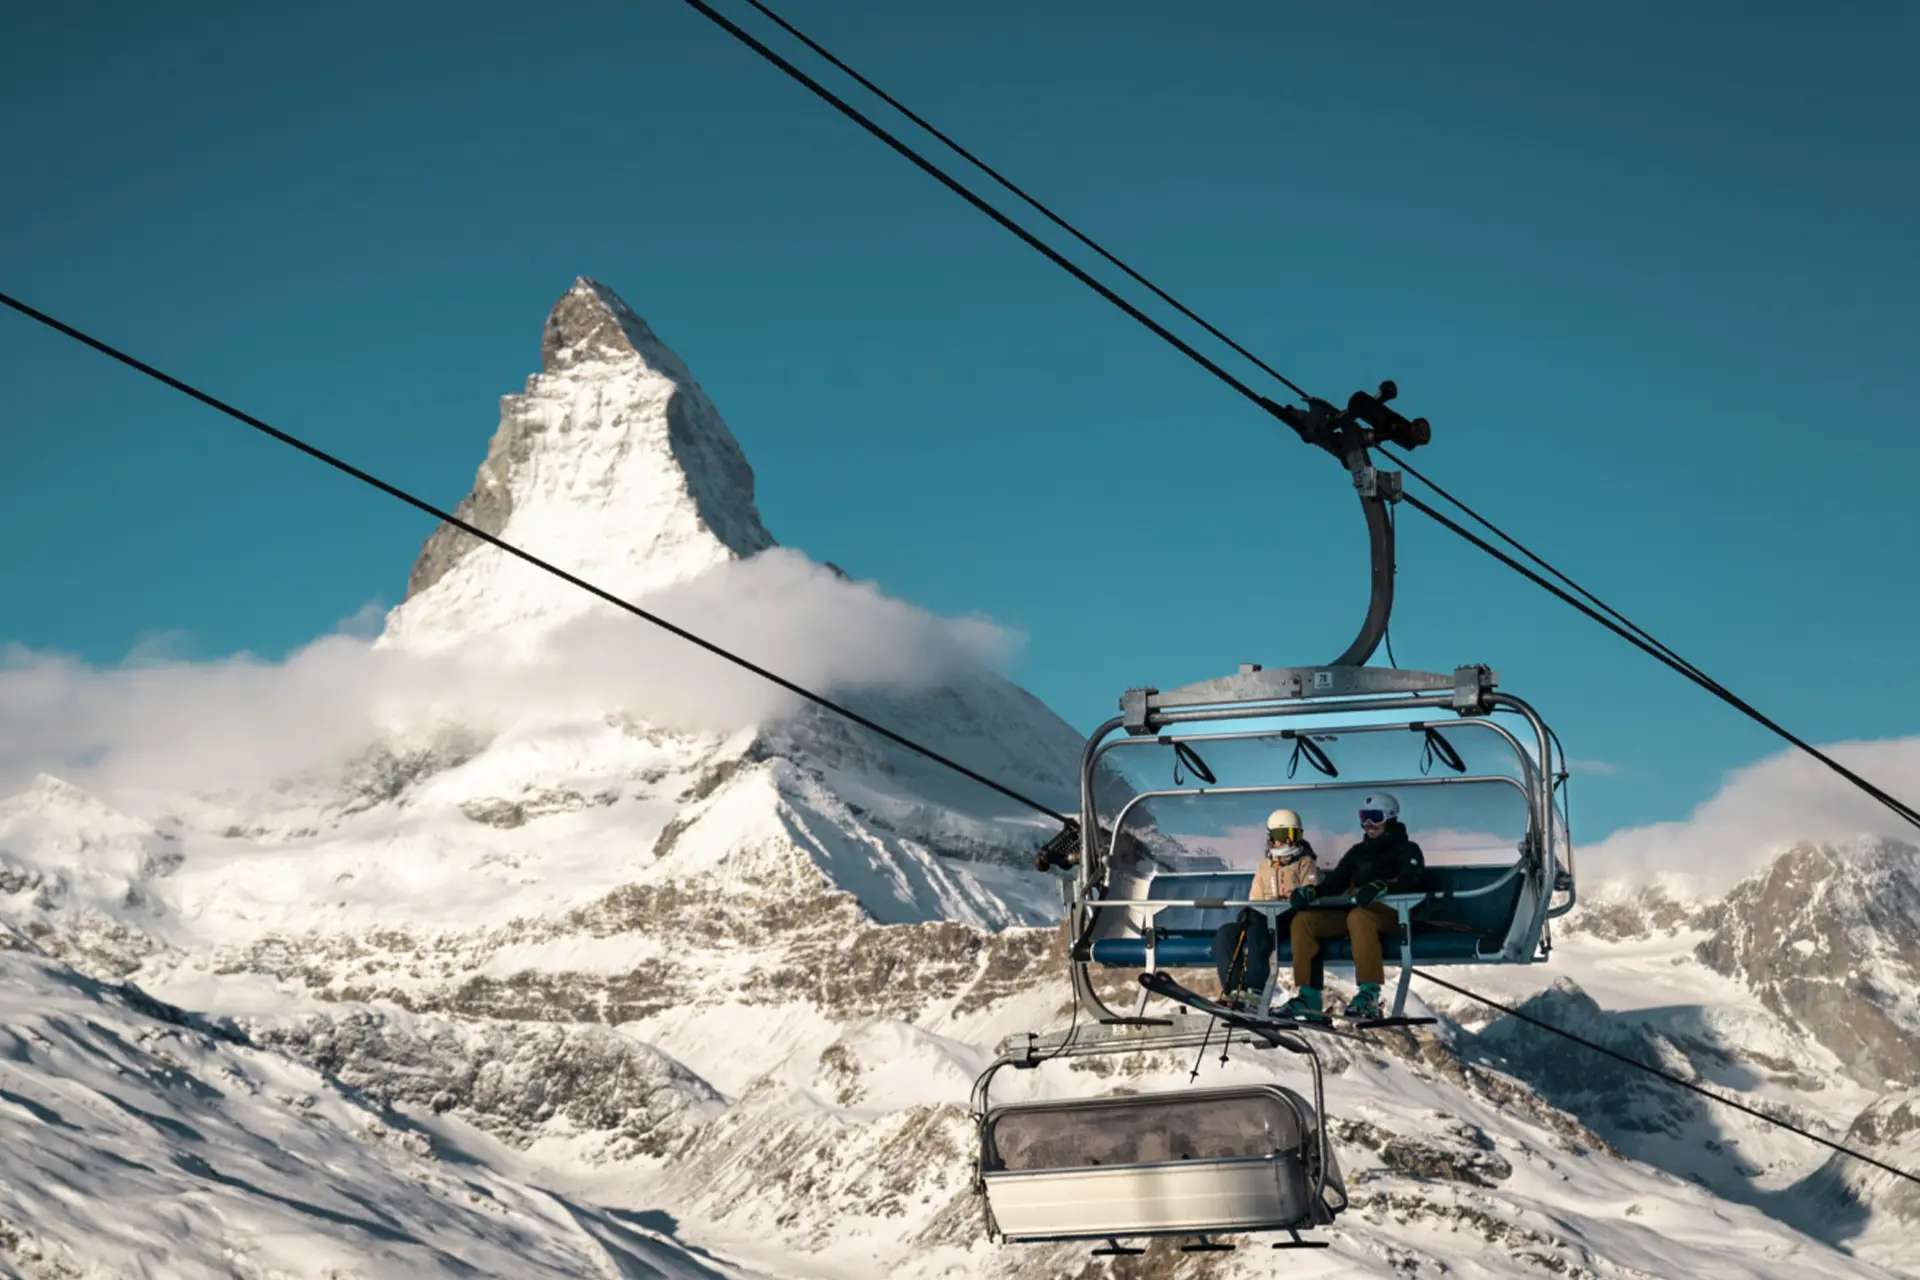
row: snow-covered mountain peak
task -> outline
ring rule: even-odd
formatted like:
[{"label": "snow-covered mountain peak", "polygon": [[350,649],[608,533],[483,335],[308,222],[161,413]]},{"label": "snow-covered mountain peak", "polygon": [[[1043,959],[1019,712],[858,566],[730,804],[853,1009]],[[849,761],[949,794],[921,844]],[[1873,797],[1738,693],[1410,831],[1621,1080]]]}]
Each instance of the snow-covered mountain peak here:
[{"label": "snow-covered mountain peak", "polygon": [[551,376],[584,364],[639,360],[679,381],[690,382],[692,377],[681,359],[664,344],[642,318],[608,286],[582,275],[551,309],[544,327],[542,341],[542,372]]},{"label": "snow-covered mountain peak", "polygon": [[[524,394],[503,397],[500,422],[469,494],[455,514],[478,528],[629,599],[693,578],[714,565],[746,557],[774,545],[755,508],[753,471],[729,429],[684,364],[612,290],[583,276],[554,306],[543,329],[541,372],[529,378]],[[443,525],[427,539],[410,575],[407,600],[389,615],[382,643],[421,651],[444,648],[481,633],[530,645],[555,627],[598,607],[587,594],[457,529]]]},{"label": "snow-covered mountain peak", "polygon": [[143,863],[142,853],[154,844],[171,841],[146,822],[117,810],[88,791],[51,775],[40,773],[26,791],[0,802],[0,859],[5,859],[8,844],[33,849],[39,857],[58,861],[63,865],[97,871],[119,869],[134,874]]},{"label": "snow-covered mountain peak", "polygon": [[1562,927],[1569,934],[1588,934],[1607,940],[1643,939],[1656,934],[1670,935],[1680,930],[1700,928],[1716,902],[1691,876],[1670,873],[1636,880],[1607,880],[1582,885],[1579,906]]},{"label": "snow-covered mountain peak", "polygon": [[24,792],[0,802],[0,819],[49,810],[91,811],[99,815],[122,816],[84,789],[51,774],[39,773]]},{"label": "snow-covered mountain peak", "polygon": [[1866,836],[1845,844],[1799,844],[1735,888],[1710,916],[1711,934],[1699,947],[1699,957],[1719,972],[1744,980],[1771,1010],[1795,1018],[1813,1037],[1831,1049],[1863,1085],[1920,1083],[1920,928],[1920,849],[1898,841]]},{"label": "snow-covered mountain peak", "polygon": [[153,945],[152,935],[164,932],[160,918],[165,912],[153,891],[154,882],[170,876],[182,863],[179,838],[114,808],[85,790],[44,773],[23,793],[0,803],[0,917],[40,939],[58,954],[83,960],[101,971],[128,972]]}]

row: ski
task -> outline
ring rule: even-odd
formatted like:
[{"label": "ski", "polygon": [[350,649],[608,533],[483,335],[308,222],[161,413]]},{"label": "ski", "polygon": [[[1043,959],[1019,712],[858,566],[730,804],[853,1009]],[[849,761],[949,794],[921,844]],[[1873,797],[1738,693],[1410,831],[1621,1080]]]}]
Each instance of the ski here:
[{"label": "ski", "polygon": [[1354,1018],[1342,1011],[1329,1015],[1336,1021],[1355,1030],[1386,1029],[1436,1024],[1438,1019],[1432,1017],[1422,1017],[1404,1016],[1399,1017],[1385,1016],[1369,1018]]},{"label": "ski", "polygon": [[1232,1007],[1194,992],[1164,972],[1140,973],[1139,981],[1149,992],[1170,999],[1211,1016],[1226,1024],[1262,1034],[1273,1032],[1297,1030],[1328,1030],[1331,1024],[1308,1021],[1298,1021],[1276,1018]]}]

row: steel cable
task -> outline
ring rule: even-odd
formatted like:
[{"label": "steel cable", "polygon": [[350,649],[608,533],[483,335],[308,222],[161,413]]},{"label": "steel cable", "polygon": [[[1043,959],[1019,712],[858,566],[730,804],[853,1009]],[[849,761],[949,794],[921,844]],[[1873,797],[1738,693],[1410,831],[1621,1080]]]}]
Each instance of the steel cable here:
[{"label": "steel cable", "polygon": [[1446,980],[1428,971],[1416,968],[1415,975],[1515,1019],[1658,1078],[1676,1087],[1689,1091],[1911,1182],[1920,1183],[1920,1176],[1817,1134],[1657,1067]]},{"label": "steel cable", "polygon": [[[1059,253],[904,142],[702,0],[684,0],[692,8],[862,128],[1239,393],[1278,417],[1277,406]],[[1919,828],[1920,813],[1780,726],[1538,556],[1500,530],[1390,451],[1388,457],[1593,603],[1587,606],[1410,495],[1405,499],[1455,533],[1481,548],[1742,712],[1789,743],[1814,757]],[[1027,193],[773,11],[763,0],[747,0],[753,7],[990,177],[1232,348],[1306,398],[1312,399],[1298,386]]]}]

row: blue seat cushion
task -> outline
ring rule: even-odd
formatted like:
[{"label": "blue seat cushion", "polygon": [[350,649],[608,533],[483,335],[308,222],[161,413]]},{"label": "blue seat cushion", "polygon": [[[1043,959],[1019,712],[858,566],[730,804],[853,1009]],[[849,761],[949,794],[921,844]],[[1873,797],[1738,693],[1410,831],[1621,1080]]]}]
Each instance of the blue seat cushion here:
[{"label": "blue seat cushion", "polygon": [[[1418,962],[1472,961],[1497,948],[1507,932],[1523,882],[1518,875],[1496,891],[1467,899],[1450,896],[1499,881],[1509,867],[1428,867],[1421,887],[1432,896],[1413,915],[1414,953]],[[1213,942],[1217,929],[1237,918],[1238,908],[1175,907],[1162,909],[1156,919],[1155,961],[1159,968],[1211,968],[1214,964]],[[1251,889],[1251,873],[1170,873],[1153,877],[1146,896],[1155,899],[1205,899],[1244,900]],[[1109,937],[1095,941],[1091,952],[1094,962],[1113,967],[1144,968],[1147,961],[1144,937]],[[1344,938],[1323,940],[1320,955],[1330,963],[1351,962],[1351,944]],[[1383,955],[1388,962],[1399,962],[1401,947],[1398,935],[1382,938]],[[1278,960],[1291,962],[1291,945],[1283,927],[1277,942]]]}]

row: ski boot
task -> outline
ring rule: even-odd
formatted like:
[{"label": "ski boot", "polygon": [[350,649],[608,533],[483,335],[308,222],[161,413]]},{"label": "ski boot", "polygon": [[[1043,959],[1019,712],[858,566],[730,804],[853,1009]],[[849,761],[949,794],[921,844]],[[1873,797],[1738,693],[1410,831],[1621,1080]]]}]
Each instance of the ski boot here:
[{"label": "ski boot", "polygon": [[1316,1025],[1329,1025],[1332,1019],[1322,1009],[1322,994],[1316,987],[1302,987],[1295,996],[1272,1011],[1272,1017],[1277,1020]]},{"label": "ski boot", "polygon": [[1359,1022],[1378,1021],[1386,1016],[1381,1000],[1381,985],[1372,983],[1360,984],[1354,997],[1345,1003],[1344,1017]]},{"label": "ski boot", "polygon": [[1222,1004],[1237,1011],[1264,1015],[1265,1011],[1260,1008],[1262,991],[1245,987],[1224,992]]}]

